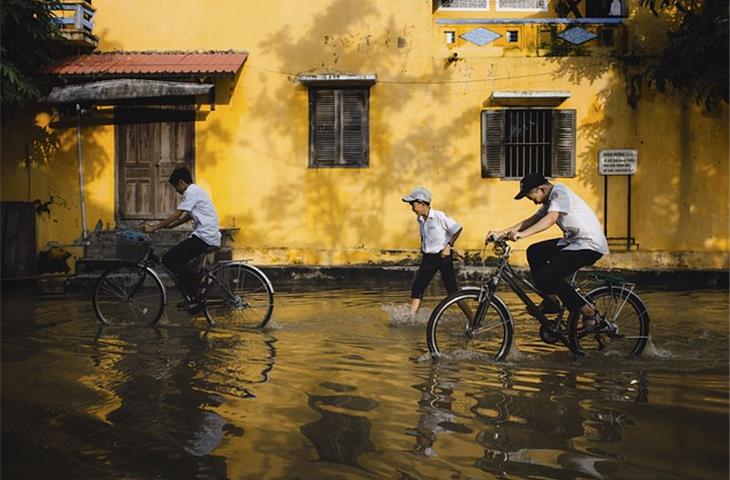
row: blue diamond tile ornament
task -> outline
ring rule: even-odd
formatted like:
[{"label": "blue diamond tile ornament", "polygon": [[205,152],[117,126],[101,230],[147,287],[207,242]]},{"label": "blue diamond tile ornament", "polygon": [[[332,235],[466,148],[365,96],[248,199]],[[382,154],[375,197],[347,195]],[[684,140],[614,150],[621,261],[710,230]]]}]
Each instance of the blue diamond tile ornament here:
[{"label": "blue diamond tile ornament", "polygon": [[482,46],[492,42],[497,39],[503,36],[493,31],[480,27],[460,35],[461,38],[477,45]]},{"label": "blue diamond tile ornament", "polygon": [[584,43],[597,37],[597,35],[582,28],[578,27],[574,27],[561,32],[558,36],[566,41],[575,45],[579,45]]}]

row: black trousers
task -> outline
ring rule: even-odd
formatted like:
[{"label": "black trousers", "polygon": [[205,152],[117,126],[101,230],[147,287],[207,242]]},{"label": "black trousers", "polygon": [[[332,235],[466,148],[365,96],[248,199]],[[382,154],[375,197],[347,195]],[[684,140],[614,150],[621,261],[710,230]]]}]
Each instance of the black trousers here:
[{"label": "black trousers", "polygon": [[199,272],[189,267],[189,262],[193,259],[206,252],[209,247],[203,240],[194,235],[189,238],[181,242],[169,250],[162,258],[162,262],[179,280],[186,294],[190,296],[195,296],[196,292],[196,288],[200,278]]},{"label": "black trousers", "polygon": [[531,245],[527,250],[527,258],[533,278],[537,287],[545,294],[556,294],[570,311],[577,311],[586,303],[570,285],[566,278],[582,267],[593,264],[602,257],[601,253],[591,250],[567,250],[557,245],[560,239],[551,239]]},{"label": "black trousers", "polygon": [[458,285],[456,280],[456,276],[453,264],[453,259],[452,255],[443,258],[439,252],[434,254],[423,254],[422,260],[411,290],[411,299],[422,298],[425,290],[435,275],[437,271],[441,271],[441,277],[446,289],[449,294],[458,291]]}]

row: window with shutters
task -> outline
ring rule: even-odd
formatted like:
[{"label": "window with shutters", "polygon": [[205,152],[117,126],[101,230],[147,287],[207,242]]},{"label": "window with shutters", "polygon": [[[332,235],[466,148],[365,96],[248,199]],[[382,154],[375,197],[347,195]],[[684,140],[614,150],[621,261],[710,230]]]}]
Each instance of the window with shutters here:
[{"label": "window with shutters", "polygon": [[482,177],[499,177],[509,179],[517,179],[529,173],[539,172],[548,177],[575,177],[575,110],[567,109],[511,108],[486,110],[482,111],[481,127],[482,133]]},{"label": "window with shutters", "polygon": [[310,131],[310,146],[309,167],[367,167],[369,163],[369,87],[318,88],[312,86],[309,91]]}]

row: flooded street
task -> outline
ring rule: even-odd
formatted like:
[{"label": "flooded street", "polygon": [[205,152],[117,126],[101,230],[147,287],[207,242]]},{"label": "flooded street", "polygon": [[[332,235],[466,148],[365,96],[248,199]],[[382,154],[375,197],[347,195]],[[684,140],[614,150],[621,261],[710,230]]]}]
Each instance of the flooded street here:
[{"label": "flooded street", "polygon": [[123,479],[128,478],[202,479],[213,478],[400,478],[404,479],[469,478],[597,478],[726,479],[728,475],[728,292],[723,290],[681,291],[640,291],[651,315],[653,341],[638,361],[607,358],[572,360],[566,348],[540,343],[536,322],[524,314],[512,295],[503,295],[516,318],[515,344],[507,362],[498,363],[470,360],[432,362],[426,354],[425,321],[438,296],[427,297],[423,314],[411,322],[403,314],[408,298],[407,284],[347,289],[310,289],[302,293],[297,285],[286,286],[277,293],[272,327],[263,332],[230,331],[223,327],[206,330],[204,320],[173,311],[156,327],[97,327],[88,295],[5,293],[2,306],[2,477],[9,478]]}]

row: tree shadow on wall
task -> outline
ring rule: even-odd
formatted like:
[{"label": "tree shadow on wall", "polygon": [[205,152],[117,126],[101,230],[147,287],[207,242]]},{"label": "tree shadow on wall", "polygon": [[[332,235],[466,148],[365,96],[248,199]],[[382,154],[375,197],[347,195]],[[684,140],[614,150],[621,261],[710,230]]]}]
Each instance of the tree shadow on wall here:
[{"label": "tree shadow on wall", "polygon": [[[651,219],[662,218],[662,236],[674,236],[677,249],[698,248],[687,244],[682,229],[691,224],[698,224],[697,212],[693,213],[690,203],[697,180],[697,146],[692,146],[694,135],[690,124],[693,115],[688,101],[670,93],[662,95],[638,83],[635,73],[641,70],[647,59],[635,54],[626,55],[628,47],[641,49],[641,45],[619,45],[616,49],[595,48],[600,38],[583,47],[566,46],[564,41],[557,38],[555,46],[547,45],[545,57],[548,63],[558,67],[553,76],[556,80],[568,78],[574,84],[587,82],[595,91],[589,104],[576,106],[578,113],[578,128],[577,135],[579,142],[577,179],[600,199],[600,210],[604,209],[604,178],[598,174],[598,158],[600,150],[630,148],[639,150],[639,169],[632,179],[632,235],[640,242],[649,241],[657,235]],[[608,208],[609,236],[624,236],[627,230],[626,198],[629,190],[623,177],[609,179]],[[664,161],[651,152],[663,142],[659,137],[642,138],[638,131],[646,132],[646,122],[656,122],[661,132],[662,124],[679,125],[675,136],[665,140],[679,143],[679,150]],[[700,223],[713,225],[727,223],[725,209],[710,209],[703,212]],[[677,104],[677,117],[657,117],[658,108]],[[656,182],[660,176],[668,179],[666,188],[661,188]],[[625,33],[617,33],[616,38],[628,38]]]},{"label": "tree shadow on wall", "polygon": [[[403,113],[419,111],[420,107],[448,105],[452,87],[425,82],[443,82],[464,75],[468,66],[458,65],[446,69],[442,59],[433,59],[430,64],[409,75],[412,41],[410,27],[394,16],[385,17],[376,1],[359,2],[357,16],[352,15],[350,1],[338,0],[312,20],[300,36],[287,24],[259,45],[261,53],[252,58],[265,58],[271,69],[260,71],[261,75],[276,77],[270,82],[262,82],[251,105],[252,111],[264,111],[268,114],[260,118],[271,141],[271,149],[264,155],[292,173],[290,181],[279,180],[270,192],[262,198],[260,210],[269,224],[282,225],[269,232],[272,239],[284,241],[290,233],[280,220],[295,217],[306,208],[324,239],[321,246],[326,249],[347,244],[349,234],[357,242],[349,247],[382,248],[386,240],[394,241],[391,232],[399,230],[382,224],[382,217],[392,208],[404,208],[399,198],[416,184],[423,184],[438,189],[437,208],[447,210],[457,202],[475,206],[486,200],[481,188],[479,149],[475,147],[473,155],[464,155],[455,147],[479,138],[479,102],[446,121],[435,114],[428,114],[416,119]],[[371,154],[368,169],[308,168],[309,123],[306,108],[300,109],[295,122],[281,117],[291,111],[289,104],[307,105],[308,90],[296,80],[297,73],[376,73],[379,81],[371,88],[370,119]],[[402,234],[395,241],[413,240],[411,219],[404,216]],[[454,171],[476,172],[469,176],[468,185],[448,179]],[[352,199],[367,199],[367,203],[352,203]],[[298,155],[288,154],[291,145]],[[340,25],[334,33],[330,25]],[[343,26],[342,18],[352,20]]]}]

